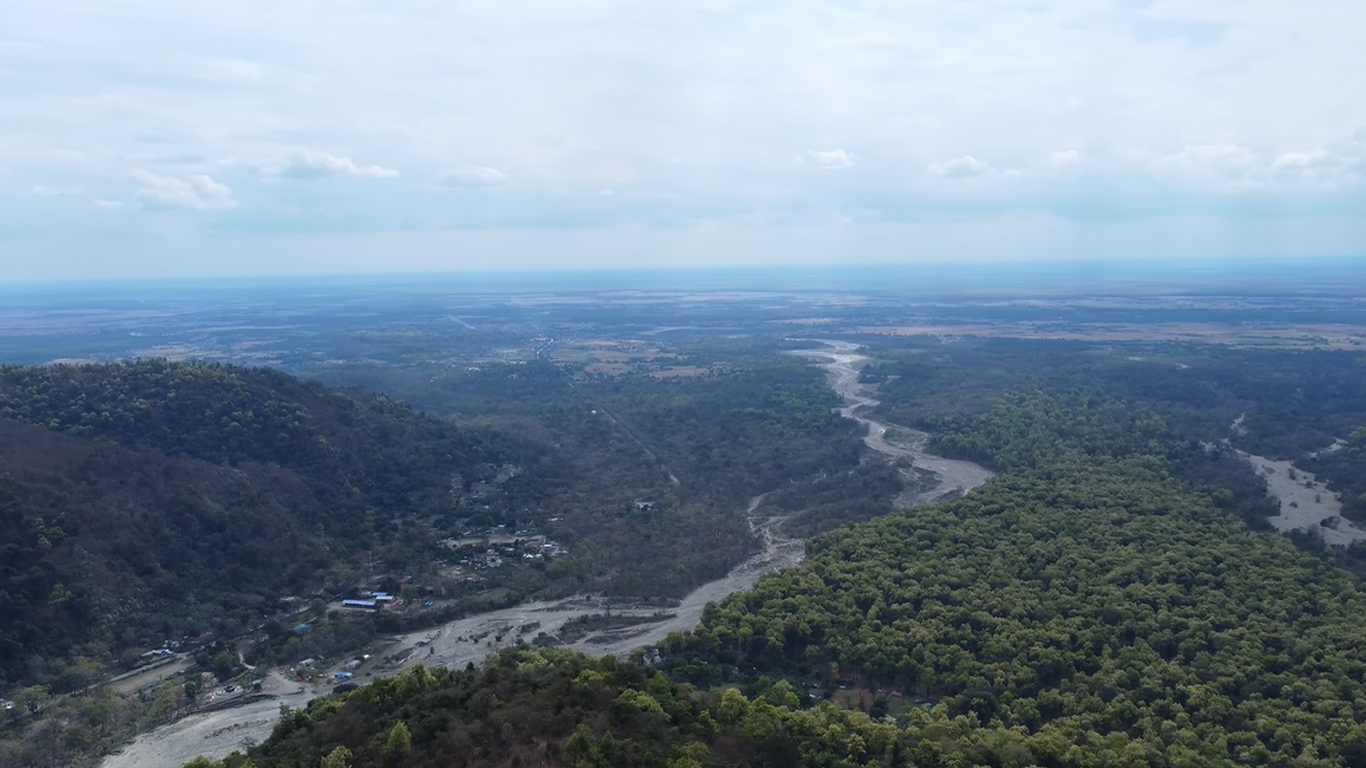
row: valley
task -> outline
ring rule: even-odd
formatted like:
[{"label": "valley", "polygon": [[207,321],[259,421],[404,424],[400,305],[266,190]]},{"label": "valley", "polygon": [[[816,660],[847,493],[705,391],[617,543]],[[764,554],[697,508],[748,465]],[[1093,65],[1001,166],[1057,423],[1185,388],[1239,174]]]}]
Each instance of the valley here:
[{"label": "valley", "polygon": [[[594,656],[615,655],[624,658],[633,651],[662,643],[670,634],[687,632],[696,627],[706,606],[753,587],[762,575],[801,563],[805,541],[783,534],[782,527],[791,514],[773,514],[764,508],[765,493],[749,500],[743,514],[763,548],[723,577],[699,586],[669,608],[610,599],[600,595],[579,595],[560,600],[530,602],[505,609],[490,611],[398,637],[384,652],[393,661],[366,675],[366,680],[397,674],[415,664],[460,669],[471,663],[477,665],[498,652],[537,642],[539,637],[552,642],[567,623],[605,614],[638,620],[626,629],[595,633],[566,647]],[[198,753],[217,759],[240,747],[245,739],[260,741],[268,735],[275,720],[260,717],[272,703],[298,708],[314,697],[328,694],[327,687],[299,686],[299,691],[275,694],[251,705],[191,717],[139,737],[120,754],[105,759],[101,768],[176,768]],[[959,497],[990,479],[992,472],[970,462],[944,459],[924,449],[928,436],[920,432],[912,444],[891,443],[884,437],[888,430],[905,430],[864,415],[875,403],[871,386],[858,382],[858,365],[869,358],[857,353],[857,345],[841,342],[824,342],[827,348],[793,352],[820,361],[831,387],[843,400],[838,412],[864,426],[868,446],[889,460],[904,459],[935,474],[935,485],[919,493],[909,506]]]},{"label": "valley", "polygon": [[[1058,547],[1115,534],[1086,504],[1110,504],[1129,541],[1166,536],[1262,541],[1279,529],[1321,567],[1366,573],[1360,544],[1366,500],[1366,396],[1351,351],[1114,337],[1014,338],[972,323],[1057,313],[1065,304],[904,304],[882,298],[799,295],[482,297],[452,315],[453,298],[396,311],[375,298],[363,323],[327,304],[302,311],[298,335],[281,331],[275,342],[201,332],[195,349],[258,350],[292,339],[268,354],[274,370],[163,361],[9,367],[0,372],[1,515],[9,515],[11,620],[0,632],[0,667],[20,683],[9,692],[29,714],[11,715],[0,756],[17,764],[64,755],[106,768],[172,768],[200,753],[238,768],[230,752],[270,738],[280,706],[333,708],[351,685],[405,684],[419,667],[463,673],[539,653],[650,660],[644,667],[719,694],[725,684],[756,695],[763,678],[801,687],[803,708],[824,697],[856,709],[898,690],[955,714],[993,711],[939,661],[901,658],[868,634],[895,624],[938,654],[984,654],[974,633],[934,646],[931,614],[893,606],[903,581],[853,581],[835,589],[863,594],[853,613],[827,617],[803,599],[878,561],[867,530],[894,548],[907,535],[935,548],[886,566],[920,571],[923,556],[957,579],[911,601],[934,611],[963,600],[979,607],[966,621],[980,633],[1015,614],[974,580],[1025,593],[1037,569],[956,571],[970,550],[936,561],[954,529],[967,538],[1026,508],[1078,527]],[[1070,304],[1086,321],[1193,311],[1147,301]],[[862,331],[913,313],[938,317],[932,334],[896,335]],[[110,687],[98,682],[128,667],[109,658],[172,655],[175,674],[137,667]],[[60,719],[92,723],[85,742],[41,740]],[[1268,304],[1232,302],[1220,310],[1231,327]],[[81,357],[58,333],[40,342],[55,360]],[[16,652],[27,638],[54,644],[39,660]],[[1020,694],[1036,691],[1010,657],[1002,657]],[[989,535],[975,546],[1007,549],[1028,543]],[[893,706],[904,739],[921,728]],[[1342,321],[1348,304],[1306,310]],[[775,599],[789,613],[780,622],[762,606]],[[108,577],[90,579],[89,562],[108,563]],[[174,337],[176,313],[155,316]],[[1031,729],[1028,708],[1008,712]],[[260,693],[225,690],[262,681]],[[136,603],[142,612],[99,612]],[[1262,555],[1291,563],[1276,546]]]}]

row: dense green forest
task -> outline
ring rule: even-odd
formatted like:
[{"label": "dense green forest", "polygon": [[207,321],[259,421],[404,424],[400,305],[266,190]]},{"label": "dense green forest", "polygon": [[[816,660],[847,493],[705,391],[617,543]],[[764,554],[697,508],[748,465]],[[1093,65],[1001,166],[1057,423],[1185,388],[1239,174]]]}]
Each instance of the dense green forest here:
[{"label": "dense green forest", "polygon": [[[1303,469],[1315,472],[1342,496],[1346,516],[1366,520],[1366,432],[1366,357],[1357,352],[1318,350],[1292,351],[1234,349],[1222,346],[1167,343],[1096,344],[1088,342],[994,339],[964,339],[948,344],[935,339],[899,339],[894,342],[875,338],[866,340],[880,360],[864,369],[865,380],[879,383],[880,411],[893,421],[938,430],[945,419],[986,410],[1006,391],[1036,388],[1095,392],[1130,403],[1145,403],[1162,417],[1172,431],[1188,439],[1216,443],[1227,438],[1234,447],[1272,458],[1293,460]],[[1354,450],[1326,450],[1338,439],[1348,440]]]},{"label": "dense green forest", "polygon": [[[959,418],[940,440],[981,454],[1004,474],[961,500],[905,511],[822,535],[811,542],[803,565],[763,577],[755,588],[708,608],[699,627],[627,662],[551,652],[510,651],[478,670],[409,673],[286,716],[268,742],[220,763],[231,768],[312,766],[559,765],[757,766],[1366,766],[1366,593],[1353,575],[1280,536],[1253,534],[1232,510],[1237,493],[1183,479],[1178,470],[1196,456],[1152,408],[1078,394],[1036,392],[1008,397],[977,415]],[[918,697],[934,705],[903,706]]]},{"label": "dense green forest", "polygon": [[[27,422],[72,435],[107,440],[127,447],[152,449],[173,456],[232,465],[247,463],[278,465],[299,475],[329,508],[324,518],[303,520],[332,534],[353,535],[365,525],[367,511],[392,519],[450,513],[452,506],[451,479],[460,476],[467,486],[489,473],[489,465],[528,460],[524,446],[511,446],[493,435],[417,414],[405,404],[383,396],[338,391],[270,369],[153,360],[109,365],[0,367],[0,418]],[[535,498],[534,491],[516,486],[501,488],[509,506]]]},{"label": "dense green forest", "polygon": [[[554,468],[535,450],[489,433],[426,417],[386,398],[334,391],[269,370],[151,361],[116,365],[0,369],[0,445],[5,468],[0,491],[0,684],[20,682],[65,690],[90,683],[115,659],[134,659],[149,647],[210,631],[232,637],[279,608],[281,599],[298,591],[313,592],[365,556],[402,562],[415,525],[434,530],[461,517],[463,503],[451,479],[477,480],[513,457],[536,468]],[[493,503],[513,512],[536,498],[532,484],[504,483]],[[546,488],[553,480],[527,472]]]},{"label": "dense green forest", "polygon": [[[942,438],[946,444],[990,436],[1000,447],[989,452],[1006,475],[960,501],[900,513],[811,541],[804,567],[762,579],[755,589],[709,609],[696,633],[666,643],[676,676],[701,682],[714,677],[717,663],[757,667],[772,674],[815,676],[931,695],[951,715],[973,716],[984,728],[977,738],[1024,742],[1039,765],[1123,764],[1129,752],[1170,765],[1327,764],[1366,751],[1365,651],[1366,600],[1357,578],[1280,537],[1254,535],[1218,505],[1232,494],[1198,492],[1171,472],[1183,454],[1160,436],[1165,428],[1149,409],[1035,394],[1009,399]],[[1030,744],[1045,735],[1061,753],[1046,757]],[[996,765],[1007,761],[1000,751],[974,762]]]},{"label": "dense green forest", "polygon": [[0,422],[0,548],[0,683],[27,682],[65,691],[92,683],[115,657],[135,658],[153,644],[213,630],[230,632],[275,606],[290,590],[306,587],[330,564],[320,541],[291,514],[296,509],[320,510],[306,487],[292,473],[262,466],[234,469],[99,443],[81,442],[39,428]]},{"label": "dense green forest", "polygon": [[[438,541],[492,525],[545,525],[570,547],[567,558],[488,573],[488,585],[504,588],[502,600],[586,590],[645,595],[681,594],[699,582],[720,576],[749,554],[754,544],[742,511],[750,496],[825,473],[850,479],[863,454],[854,427],[831,412],[834,397],[800,361],[779,360],[777,365],[715,377],[660,382],[646,378],[582,382],[549,364],[499,366],[446,383],[460,423],[419,413],[389,397],[331,389],[272,370],[152,361],[125,364],[0,368],[0,451],[7,471],[0,481],[0,689],[15,682],[66,691],[96,681],[113,659],[130,660],[162,642],[211,631],[224,639],[241,633],[282,608],[281,598],[347,585],[382,573],[430,576],[449,553]],[[864,510],[833,510],[808,522],[813,530],[886,509],[885,499]],[[293,640],[299,650],[323,636],[321,623],[311,636]],[[880,481],[887,500],[899,487],[894,477]],[[271,640],[283,646],[291,635],[275,631]],[[655,505],[641,513],[634,501],[647,499]]]},{"label": "dense green forest", "polygon": [[913,736],[893,725],[828,704],[802,711],[797,694],[785,683],[766,686],[750,699],[737,690],[704,692],[633,663],[550,650],[514,650],[499,654],[478,670],[413,669],[399,676],[285,714],[267,743],[220,761],[197,759],[187,768],[330,768],[452,766],[532,766],[700,768],[705,765],[745,765],[762,766],[903,764],[918,749],[931,754],[930,738],[951,737],[967,729],[966,722],[951,722],[934,712],[916,715],[923,728]]}]

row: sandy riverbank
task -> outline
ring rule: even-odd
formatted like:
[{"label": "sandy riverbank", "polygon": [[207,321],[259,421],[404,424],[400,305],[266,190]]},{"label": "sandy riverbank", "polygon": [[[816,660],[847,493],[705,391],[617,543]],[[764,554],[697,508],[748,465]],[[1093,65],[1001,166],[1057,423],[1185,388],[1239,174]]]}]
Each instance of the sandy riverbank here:
[{"label": "sandy riverbank", "polygon": [[[1278,500],[1281,514],[1267,519],[1277,530],[1284,532],[1299,530],[1318,533],[1326,543],[1343,547],[1357,541],[1366,540],[1366,531],[1341,517],[1341,503],[1339,497],[1312,473],[1298,469],[1289,461],[1277,461],[1239,451],[1239,455],[1250,462],[1267,483],[1269,495]],[[1322,525],[1325,520],[1330,522],[1329,526]]]}]

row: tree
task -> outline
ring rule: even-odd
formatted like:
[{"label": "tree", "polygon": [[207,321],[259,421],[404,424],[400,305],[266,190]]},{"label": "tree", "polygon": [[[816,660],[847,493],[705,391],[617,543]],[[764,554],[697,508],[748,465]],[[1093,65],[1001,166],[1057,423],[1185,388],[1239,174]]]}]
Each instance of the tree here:
[{"label": "tree", "polygon": [[222,651],[213,657],[211,664],[215,676],[221,681],[226,681],[232,678],[236,670],[236,666],[232,657],[228,652]]},{"label": "tree", "polygon": [[352,756],[351,752],[346,746],[339,745],[320,760],[320,768],[351,768],[350,760]]},{"label": "tree", "polygon": [[403,721],[398,721],[390,731],[384,749],[385,756],[391,759],[405,755],[411,748],[411,734],[407,726]]}]

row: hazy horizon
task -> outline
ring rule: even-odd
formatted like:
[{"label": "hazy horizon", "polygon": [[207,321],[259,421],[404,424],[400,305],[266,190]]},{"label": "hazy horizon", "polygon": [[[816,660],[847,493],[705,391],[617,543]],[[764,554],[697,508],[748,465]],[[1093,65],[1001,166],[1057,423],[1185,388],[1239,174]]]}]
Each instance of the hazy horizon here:
[{"label": "hazy horizon", "polygon": [[1090,262],[1006,262],[966,264],[925,264],[793,265],[555,270],[489,270],[212,276],[196,277],[0,281],[0,294],[12,297],[62,295],[74,298],[132,293],[219,292],[237,290],[263,293],[308,290],[431,292],[507,294],[645,292],[858,293],[872,295],[985,298],[1059,298],[1080,296],[1237,295],[1357,296],[1366,280],[1366,257],[1239,260],[1125,260]]}]

